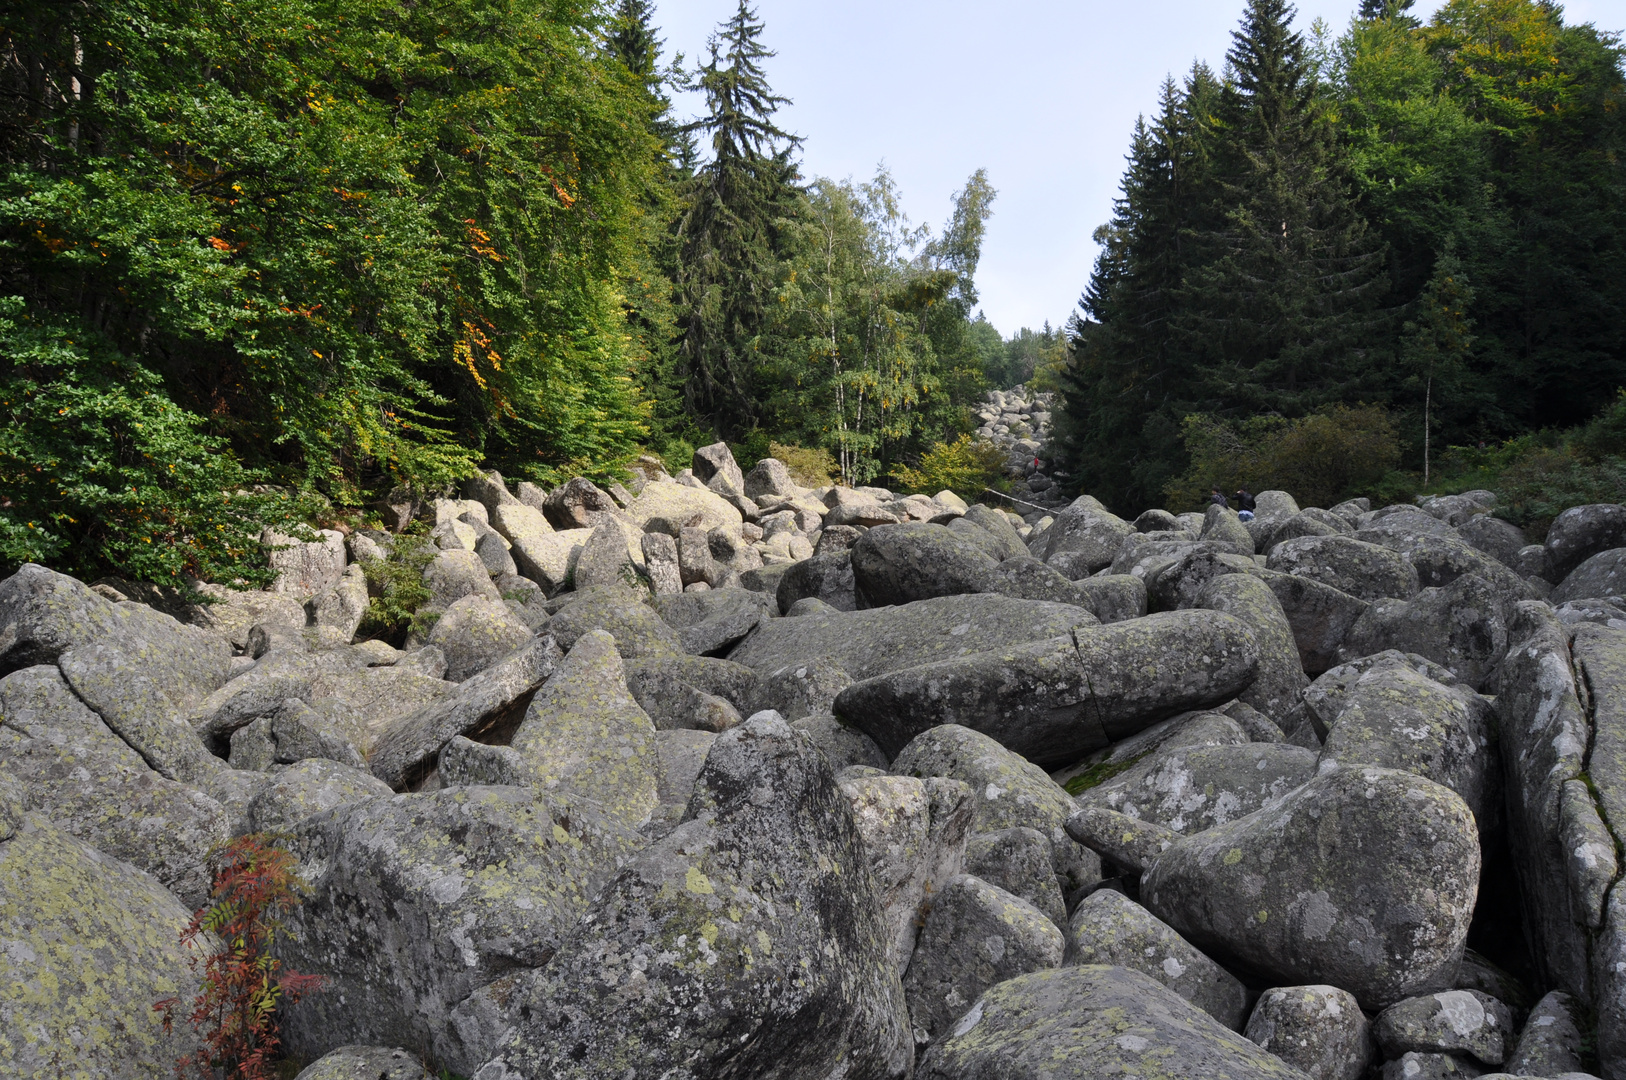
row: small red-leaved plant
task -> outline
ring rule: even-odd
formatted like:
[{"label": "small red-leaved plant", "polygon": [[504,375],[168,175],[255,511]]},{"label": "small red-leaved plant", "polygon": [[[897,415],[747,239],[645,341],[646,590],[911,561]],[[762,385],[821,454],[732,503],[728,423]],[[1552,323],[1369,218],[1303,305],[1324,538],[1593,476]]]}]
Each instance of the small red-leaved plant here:
[{"label": "small red-leaved plant", "polygon": [[[194,945],[202,933],[212,934],[221,942],[219,950],[200,960],[205,970],[189,1021],[204,1038],[204,1048],[179,1060],[176,1073],[183,1077],[190,1068],[211,1079],[223,1075],[229,1080],[268,1080],[279,1039],[275,1014],[279,1003],[290,1003],[322,987],[323,977],[280,970],[280,962],[269,954],[276,934],[282,929],[279,915],[299,904],[303,883],[296,873],[292,856],[256,834],[235,838],[222,852],[223,867],[214,879],[211,904],[195,913],[180,937],[183,944]],[[156,1002],[166,1032],[171,1030],[179,997]]]}]

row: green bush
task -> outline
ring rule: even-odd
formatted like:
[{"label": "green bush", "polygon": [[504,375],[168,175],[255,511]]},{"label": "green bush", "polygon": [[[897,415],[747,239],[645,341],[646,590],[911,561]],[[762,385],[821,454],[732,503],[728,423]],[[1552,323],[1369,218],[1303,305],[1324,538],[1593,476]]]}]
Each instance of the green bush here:
[{"label": "green bush", "polygon": [[905,492],[931,494],[947,489],[970,501],[975,501],[986,489],[1003,490],[1009,486],[1001,474],[1006,454],[991,443],[975,440],[969,435],[962,435],[952,443],[937,442],[923,455],[918,470],[901,465],[895,468],[893,477]]},{"label": "green bush", "polygon": [[1394,423],[1382,407],[1335,405],[1295,420],[1274,416],[1250,419],[1239,424],[1202,415],[1187,416],[1181,432],[1191,462],[1186,472],[1164,486],[1168,509],[1179,513],[1204,504],[1213,486],[1228,494],[1244,486],[1254,492],[1273,489],[1289,491],[1301,505],[1329,507],[1342,500],[1373,491],[1400,463],[1401,447]]},{"label": "green bush", "polygon": [[831,484],[838,470],[837,465],[829,450],[822,448],[805,448],[798,446],[770,442],[768,455],[782,462],[796,482],[806,487],[817,488]]},{"label": "green bush", "polygon": [[423,571],[438,553],[434,544],[420,536],[400,536],[390,548],[386,558],[361,560],[361,565],[368,584],[370,598],[359,628],[360,634],[400,646],[411,632],[426,633],[438,618],[438,613],[423,611],[432,596],[423,579]]},{"label": "green bush", "polygon": [[206,434],[202,419],[172,403],[155,374],[123,357],[101,340],[28,318],[20,298],[0,298],[0,574],[25,561],[39,562],[88,580],[106,574],[186,588],[188,579],[265,585],[271,577],[258,536],[263,525],[287,526],[313,508],[286,494],[251,490],[260,476],[241,467],[223,440]]}]

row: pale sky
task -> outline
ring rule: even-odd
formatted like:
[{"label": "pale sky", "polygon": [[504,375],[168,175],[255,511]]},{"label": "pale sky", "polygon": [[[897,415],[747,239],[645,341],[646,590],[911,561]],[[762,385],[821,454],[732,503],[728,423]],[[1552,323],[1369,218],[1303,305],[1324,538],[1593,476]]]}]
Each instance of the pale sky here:
[{"label": "pale sky", "polygon": [[[896,177],[912,221],[942,226],[952,194],[977,167],[986,167],[998,193],[977,278],[983,310],[1002,334],[1067,320],[1085,286],[1097,250],[1090,235],[1110,214],[1135,117],[1153,111],[1164,75],[1184,73],[1197,58],[1219,70],[1244,4],[1239,0],[1073,0],[1017,0],[998,5],[962,0],[756,0],[766,46],[779,54],[766,63],[771,86],[794,102],[778,116],[780,126],[803,137],[804,175],[867,179],[883,159]],[[673,51],[683,51],[690,65],[704,56],[707,36],[735,10],[735,0],[656,0],[667,63]],[[1565,5],[1566,22],[1592,22],[1604,29],[1626,30],[1626,0],[1575,0]],[[1359,0],[1298,0],[1299,25],[1305,29],[1319,16],[1341,34]],[[1440,0],[1421,0],[1413,13],[1427,18]],[[680,115],[700,108],[690,94],[677,103]]]}]

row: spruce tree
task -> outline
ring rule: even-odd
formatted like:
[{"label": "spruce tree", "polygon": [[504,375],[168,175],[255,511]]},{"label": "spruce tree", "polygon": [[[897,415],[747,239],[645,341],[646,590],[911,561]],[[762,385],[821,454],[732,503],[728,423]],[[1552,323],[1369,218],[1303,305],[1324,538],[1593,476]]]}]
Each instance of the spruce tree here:
[{"label": "spruce tree", "polygon": [[736,436],[754,426],[761,397],[754,385],[762,334],[766,330],[790,220],[795,216],[801,196],[793,153],[801,141],[775,125],[773,115],[789,101],[770,90],[761,63],[775,54],[760,43],[764,25],[744,0],[709,43],[710,59],[700,67],[696,83],[705,96],[708,113],[684,129],[710,138],[711,159],[693,177],[677,232],[678,252],[676,303],[685,401],[690,412],[725,436]]},{"label": "spruce tree", "polygon": [[1295,10],[1284,0],[1251,0],[1227,57],[1230,76],[1218,102],[1217,184],[1214,223],[1197,234],[1200,261],[1179,291],[1174,327],[1202,370],[1205,393],[1225,416],[1270,412],[1297,416],[1322,403],[1356,394],[1374,375],[1372,345],[1382,341],[1388,321],[1373,310],[1386,288],[1382,249],[1372,241],[1348,191],[1347,163],[1332,122],[1321,102],[1302,36],[1290,29]]}]

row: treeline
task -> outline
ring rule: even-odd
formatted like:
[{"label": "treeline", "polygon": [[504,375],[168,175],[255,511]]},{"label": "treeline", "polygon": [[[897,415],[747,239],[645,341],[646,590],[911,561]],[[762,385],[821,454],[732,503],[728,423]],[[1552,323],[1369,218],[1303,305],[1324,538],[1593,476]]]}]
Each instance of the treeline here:
[{"label": "treeline", "polygon": [[1096,234],[1103,248],[1072,328],[1072,355],[1062,375],[1062,466],[1071,482],[1126,512],[1185,498],[1225,459],[1241,461],[1248,439],[1283,430],[1349,430],[1339,437],[1369,444],[1374,430],[1388,430],[1393,444],[1363,460],[1420,471],[1436,467],[1445,447],[1491,445],[1535,431],[1576,426],[1608,406],[1626,377],[1626,81],[1618,37],[1564,21],[1559,5],[1538,0],[1450,0],[1426,25],[1409,14],[1412,0],[1366,0],[1342,37],[1295,34],[1286,0],[1249,0],[1222,73],[1198,63],[1183,80],[1166,82],[1156,114],[1137,123],[1113,219]]},{"label": "treeline", "polygon": [[[623,0],[612,11],[591,0],[451,0],[430,6],[370,0],[91,0],[68,5],[2,0],[0,21],[0,566],[33,558],[68,569],[162,579],[240,575],[256,562],[255,522],[304,514],[298,495],[354,507],[397,487],[434,491],[483,466],[546,484],[580,473],[602,477],[650,448],[686,465],[689,447],[724,437],[763,455],[770,440],[799,445],[855,483],[877,478],[970,426],[965,404],[1014,371],[1031,373],[1028,354],[976,316],[975,272],[994,190],[981,170],[966,182],[939,231],[910,226],[887,174],[861,184],[801,176],[797,140],[777,126],[759,20],[742,1],[697,66],[679,71],[664,54],[647,0]],[[702,92],[705,114],[681,123],[668,101],[674,85]]]}]

